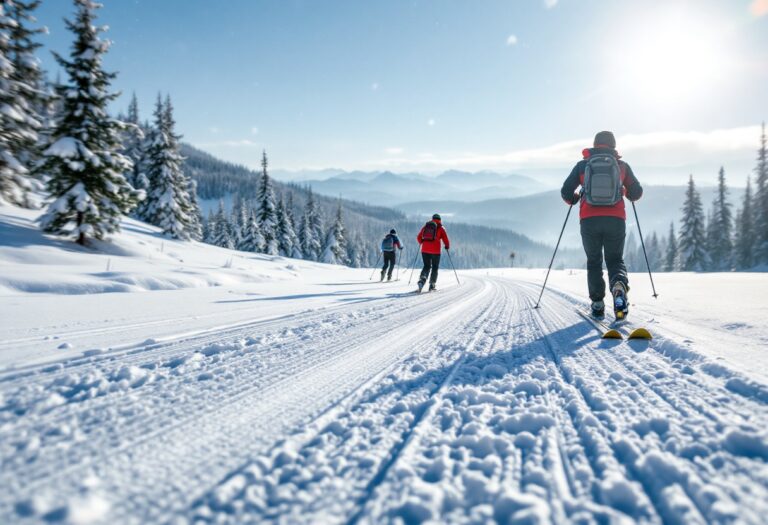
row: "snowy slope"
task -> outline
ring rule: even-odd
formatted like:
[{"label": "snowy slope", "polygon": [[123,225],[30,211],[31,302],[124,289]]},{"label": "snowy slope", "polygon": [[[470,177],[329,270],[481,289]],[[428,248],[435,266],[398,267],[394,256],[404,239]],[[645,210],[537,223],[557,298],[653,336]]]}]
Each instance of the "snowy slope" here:
[{"label": "snowy slope", "polygon": [[[575,312],[583,303],[583,272],[557,272],[539,310],[533,310],[543,271],[492,270],[461,273],[461,287],[443,272],[439,292],[415,296],[405,282],[369,282],[370,272],[236,254],[200,245],[152,244],[164,241],[138,224],[101,250],[110,254],[85,254],[67,244],[19,232],[25,213],[5,208],[1,227],[19,233],[10,247],[2,236],[0,356],[0,522],[5,523],[646,523],[762,523],[768,507],[768,383],[765,364],[765,281],[758,275],[682,276],[659,279],[660,298],[647,300],[641,275],[632,275],[632,317],[647,322],[656,337],[651,341],[606,341]],[[103,265],[110,256],[132,285],[119,293],[63,294],[90,285],[103,292]],[[205,277],[164,291],[137,284],[152,274],[168,280],[182,269]],[[175,252],[185,263],[146,257],[138,247]],[[53,284],[41,292],[29,291],[23,283],[34,282]],[[730,314],[734,305],[742,305],[745,316]]]}]

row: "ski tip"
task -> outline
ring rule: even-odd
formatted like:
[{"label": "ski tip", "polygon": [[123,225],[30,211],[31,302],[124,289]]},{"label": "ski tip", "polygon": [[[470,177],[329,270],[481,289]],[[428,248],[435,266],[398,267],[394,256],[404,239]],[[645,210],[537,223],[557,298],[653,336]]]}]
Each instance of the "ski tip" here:
[{"label": "ski tip", "polygon": [[606,331],[602,336],[603,339],[623,339],[623,337],[619,331],[614,329],[613,329]]},{"label": "ski tip", "polygon": [[643,328],[637,328],[630,333],[628,337],[630,339],[643,339],[648,340],[652,339],[652,335],[647,329]]}]

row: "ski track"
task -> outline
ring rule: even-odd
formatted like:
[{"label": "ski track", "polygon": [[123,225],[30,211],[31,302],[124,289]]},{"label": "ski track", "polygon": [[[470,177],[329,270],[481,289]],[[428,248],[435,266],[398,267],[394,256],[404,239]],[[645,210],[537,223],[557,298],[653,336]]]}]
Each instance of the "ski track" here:
[{"label": "ski track", "polygon": [[73,522],[84,516],[103,523],[420,523],[424,522],[537,524],[552,523],[761,523],[768,510],[768,405],[765,387],[677,349],[676,334],[665,334],[662,323],[653,324],[653,341],[601,340],[597,329],[573,311],[583,303],[562,293],[547,293],[539,310],[532,309],[540,289],[530,283],[489,277],[468,279],[463,286],[421,296],[413,295],[241,325],[138,349],[9,372],[0,377],[0,522]]}]

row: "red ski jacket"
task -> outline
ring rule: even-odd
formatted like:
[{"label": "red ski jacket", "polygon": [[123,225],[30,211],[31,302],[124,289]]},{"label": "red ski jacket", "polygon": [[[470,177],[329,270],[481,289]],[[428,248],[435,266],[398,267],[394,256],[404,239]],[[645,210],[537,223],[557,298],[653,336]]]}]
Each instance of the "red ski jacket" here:
[{"label": "red ski jacket", "polygon": [[[623,194],[632,201],[642,198],[643,190],[629,165],[621,159],[620,155],[613,149],[601,147],[583,149],[583,159],[576,164],[561,188],[561,196],[567,204],[574,204],[574,193],[578,187],[583,185],[587,160],[592,153],[602,153],[611,152],[616,156],[620,170],[620,175],[623,186]],[[580,219],[601,216],[611,216],[626,220],[625,204],[623,199],[612,206],[592,206],[581,198],[580,209]]]},{"label": "red ski jacket", "polygon": [[424,226],[422,228],[417,236],[417,240],[421,246],[421,252],[428,254],[439,255],[441,252],[441,239],[446,249],[450,249],[450,242],[447,233],[440,220],[436,219],[432,221],[438,224],[436,239],[432,241],[424,241],[423,238]]}]

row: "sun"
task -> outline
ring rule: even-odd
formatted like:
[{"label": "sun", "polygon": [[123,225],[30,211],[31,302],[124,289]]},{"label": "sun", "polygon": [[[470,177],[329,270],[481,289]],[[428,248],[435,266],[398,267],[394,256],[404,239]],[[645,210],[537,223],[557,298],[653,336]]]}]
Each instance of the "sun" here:
[{"label": "sun", "polygon": [[618,54],[613,59],[619,61],[614,74],[622,75],[620,84],[634,93],[635,98],[659,104],[674,104],[688,102],[712,91],[717,84],[723,81],[728,65],[728,56],[724,27],[717,21],[692,12],[669,11],[654,13],[653,17],[646,20],[638,20],[621,38],[622,45],[617,46]]}]

